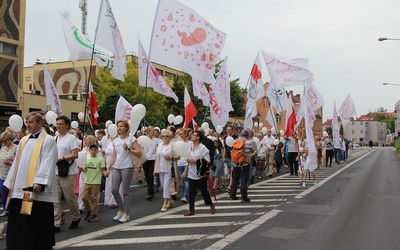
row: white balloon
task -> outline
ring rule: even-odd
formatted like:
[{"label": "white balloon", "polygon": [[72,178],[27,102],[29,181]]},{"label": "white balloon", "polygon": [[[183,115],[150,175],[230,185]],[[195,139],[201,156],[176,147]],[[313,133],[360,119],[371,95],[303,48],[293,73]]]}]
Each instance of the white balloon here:
[{"label": "white balloon", "polygon": [[178,141],[174,143],[174,151],[175,155],[177,155],[183,157],[188,157],[189,153],[189,149],[186,143],[182,141]]},{"label": "white balloon", "polygon": [[98,130],[99,132],[98,128],[97,130],[95,130],[94,134],[97,138],[98,134]]},{"label": "white balloon", "polygon": [[152,142],[150,138],[147,136],[143,135],[141,136],[136,140],[138,140],[138,144],[142,147],[143,147],[147,148],[152,146]]},{"label": "white balloon", "polygon": [[204,130],[209,129],[209,124],[207,122],[203,122],[201,126],[202,129]]},{"label": "white balloon", "polygon": [[79,112],[78,115],[78,117],[79,119],[83,119],[84,117],[84,113],[83,112]]},{"label": "white balloon", "polygon": [[265,125],[263,123],[259,123],[258,126],[259,127],[263,127]]},{"label": "white balloon", "polygon": [[254,122],[254,127],[258,127],[259,123],[258,125],[258,122]]},{"label": "white balloon", "polygon": [[23,120],[21,116],[17,115],[13,115],[9,118],[9,122],[8,120],[10,126],[13,131],[17,132],[22,129],[23,124]]},{"label": "white balloon", "polygon": [[111,120],[107,120],[105,124],[106,129],[110,124],[114,124],[113,123]]},{"label": "white balloon", "polygon": [[169,114],[167,118],[169,123],[172,124],[174,122],[175,116],[173,114]]},{"label": "white balloon", "polygon": [[324,137],[328,137],[328,133],[325,131],[324,130],[323,135]]},{"label": "white balloon", "polygon": [[[204,130],[205,135],[209,135],[209,131],[210,129],[208,127],[206,130],[205,128],[205,132]],[[212,134],[211,136],[213,136]]]},{"label": "white balloon", "polygon": [[273,145],[278,145],[279,143],[279,139],[275,139],[272,144]]},{"label": "white balloon", "polygon": [[234,138],[230,136],[228,136],[225,141],[226,144],[230,147],[232,147],[234,142]]},{"label": "white balloon", "polygon": [[264,134],[265,135],[266,134],[268,129],[266,127],[262,127],[261,131],[263,135]]},{"label": "white balloon", "polygon": [[223,131],[223,127],[220,125],[218,125],[216,129],[217,132],[220,133]]},{"label": "white balloon", "polygon": [[111,137],[112,138],[116,137],[118,133],[117,129],[117,125],[113,124],[110,124],[107,129],[109,134]]},{"label": "white balloon", "polygon": [[271,130],[271,134],[276,134],[276,130],[275,127],[272,127]]},{"label": "white balloon", "polygon": [[180,115],[179,115],[175,117],[174,120],[174,125],[178,125],[182,123],[183,121],[183,117]]},{"label": "white balloon", "polygon": [[50,110],[48,112],[47,110],[46,116],[46,120],[49,125],[51,125],[49,124],[55,125],[56,123],[57,114],[54,111]]},{"label": "white balloon", "polygon": [[84,167],[86,163],[87,158],[87,154],[86,153],[81,151],[81,152],[78,153],[78,158],[76,160],[78,166],[80,167]]},{"label": "white balloon", "polygon": [[71,127],[74,129],[76,129],[79,125],[80,124],[76,121],[72,121],[71,123]]},{"label": "white balloon", "polygon": [[284,130],[280,130],[280,135],[284,136],[283,135],[285,134]]},{"label": "white balloon", "polygon": [[132,107],[131,112],[131,122],[140,122],[145,115],[146,113],[146,109],[144,105],[142,104],[136,104],[136,105]]}]

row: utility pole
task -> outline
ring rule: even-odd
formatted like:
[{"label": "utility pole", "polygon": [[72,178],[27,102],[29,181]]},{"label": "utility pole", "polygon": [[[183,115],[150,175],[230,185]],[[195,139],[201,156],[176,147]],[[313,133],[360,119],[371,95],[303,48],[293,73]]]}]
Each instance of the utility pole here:
[{"label": "utility pole", "polygon": [[81,30],[84,35],[87,35],[86,26],[87,28],[87,14],[88,16],[87,0],[80,0],[79,6],[81,10],[82,14],[82,26]]}]

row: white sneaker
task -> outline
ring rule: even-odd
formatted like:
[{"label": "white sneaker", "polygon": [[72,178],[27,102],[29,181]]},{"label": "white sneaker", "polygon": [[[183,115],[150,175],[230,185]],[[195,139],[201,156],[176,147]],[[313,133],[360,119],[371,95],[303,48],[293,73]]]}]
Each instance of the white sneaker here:
[{"label": "white sneaker", "polygon": [[129,215],[125,213],[124,212],[122,216],[119,220],[120,223],[124,223],[130,221]]},{"label": "white sneaker", "polygon": [[306,185],[304,181],[303,183],[303,187],[307,186]]},{"label": "white sneaker", "polygon": [[114,221],[119,221],[123,215],[125,213],[118,211],[117,215],[114,217],[113,218]]},{"label": "white sneaker", "polygon": [[317,182],[315,180],[314,184],[314,187],[317,187]]}]

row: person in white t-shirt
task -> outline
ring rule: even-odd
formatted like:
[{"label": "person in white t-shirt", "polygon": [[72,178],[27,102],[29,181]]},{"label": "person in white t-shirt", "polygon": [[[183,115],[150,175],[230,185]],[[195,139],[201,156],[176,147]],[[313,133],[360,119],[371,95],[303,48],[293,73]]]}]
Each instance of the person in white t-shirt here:
[{"label": "person in white t-shirt", "polygon": [[[114,171],[112,177],[112,193],[115,199],[119,209],[118,214],[112,219],[123,223],[127,222],[131,219],[129,215],[130,209],[130,186],[134,170],[134,167],[130,155],[131,154],[141,157],[141,149],[135,137],[129,134],[129,122],[120,119],[117,123],[117,128],[119,136],[113,141],[114,148],[107,171],[107,177],[111,171]],[[121,185],[122,187],[123,197],[121,197],[119,190]]]}]

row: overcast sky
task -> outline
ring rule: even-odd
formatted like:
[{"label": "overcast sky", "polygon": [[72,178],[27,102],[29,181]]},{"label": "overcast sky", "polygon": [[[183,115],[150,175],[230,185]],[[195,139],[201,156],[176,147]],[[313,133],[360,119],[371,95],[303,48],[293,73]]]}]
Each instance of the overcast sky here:
[{"label": "overcast sky", "polygon": [[[258,50],[283,56],[309,58],[310,69],[314,74],[314,83],[324,98],[324,121],[332,116],[334,99],[338,110],[349,93],[354,101],[358,116],[381,107],[394,112],[394,106],[400,99],[400,86],[383,86],[382,83],[387,82],[400,84],[399,56],[400,52],[400,41],[390,41],[378,42],[378,37],[400,38],[400,0],[340,0],[332,1],[308,0],[179,0],[184,4],[193,9],[214,26],[228,35],[222,53],[223,57],[228,56],[228,66],[231,73],[231,80],[239,78],[241,86],[245,87]],[[64,13],[80,30],[81,24],[81,12],[79,8],[79,0],[27,0],[25,50],[25,66],[32,66],[36,59],[58,61],[68,61],[69,54],[60,24],[59,12]],[[114,15],[121,32],[127,52],[138,52],[138,35],[148,52],[157,0],[110,0]],[[99,1],[90,0],[88,4],[89,13],[88,20],[88,35],[93,40],[99,8]],[[267,70],[263,67],[263,81],[270,81]],[[295,93],[302,93],[302,88],[298,87],[293,89]]]}]

